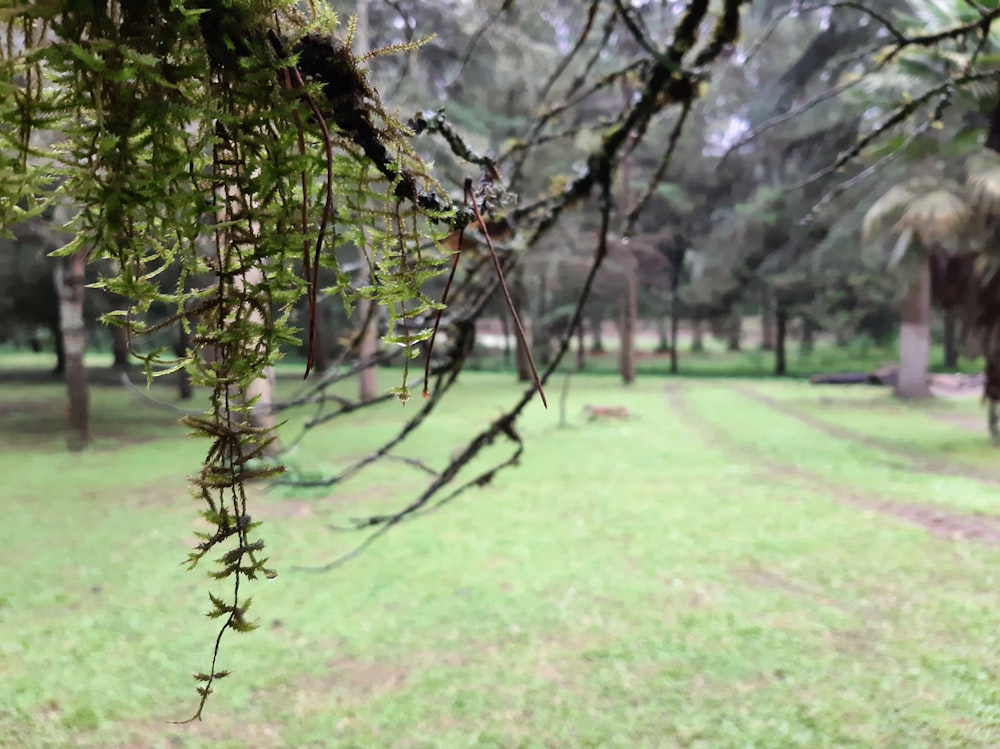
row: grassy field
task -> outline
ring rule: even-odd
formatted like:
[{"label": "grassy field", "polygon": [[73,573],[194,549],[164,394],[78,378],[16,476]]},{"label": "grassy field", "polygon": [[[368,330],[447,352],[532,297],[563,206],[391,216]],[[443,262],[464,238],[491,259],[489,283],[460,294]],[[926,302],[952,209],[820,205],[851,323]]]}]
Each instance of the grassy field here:
[{"label": "grassy field", "polygon": [[[252,584],[260,630],[228,639],[220,666],[234,671],[212,697],[202,723],[174,726],[195,708],[192,672],[207,669],[215,622],[207,619],[209,582],[179,565],[193,542],[197,505],[186,493],[184,477],[197,470],[201,443],[185,439],[173,416],[114,388],[94,388],[96,444],[85,453],[66,452],[60,386],[4,384],[0,401],[0,746],[15,748],[373,747],[884,748],[997,747],[1000,743],[1000,467],[977,401],[900,406],[883,389],[819,388],[800,383],[642,379],[629,390],[596,375],[571,382],[568,428],[534,403],[521,426],[528,450],[522,465],[427,517],[400,526],[347,565],[326,573],[303,571],[353,547],[363,536],[331,530],[332,524],[399,505],[412,497],[427,478],[403,463],[383,464],[329,492],[257,489],[251,498],[279,578]],[[442,467],[452,451],[517,395],[508,376],[466,374],[446,406],[402,453]],[[413,409],[388,402],[313,432],[288,458],[301,471],[328,473],[365,454],[396,429]],[[584,403],[628,406],[636,416],[627,422],[585,422]]]}]

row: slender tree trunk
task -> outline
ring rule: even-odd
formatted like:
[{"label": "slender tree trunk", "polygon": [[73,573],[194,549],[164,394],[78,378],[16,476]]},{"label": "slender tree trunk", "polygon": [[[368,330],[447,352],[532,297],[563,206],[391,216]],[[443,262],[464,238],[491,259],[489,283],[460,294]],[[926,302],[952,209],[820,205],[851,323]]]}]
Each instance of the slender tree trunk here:
[{"label": "slender tree trunk", "polygon": [[577,340],[577,371],[583,371],[586,367],[586,349],[583,320],[581,319],[576,328],[575,333]]},{"label": "slender tree trunk", "polygon": [[[377,352],[377,321],[373,304],[370,300],[360,300],[357,309],[362,328],[360,335],[358,354],[361,361],[369,363],[358,373],[359,397],[362,402],[368,402],[376,398],[378,394],[377,377],[377,370],[374,363],[374,358]],[[367,272],[366,277],[361,283],[367,283]]]},{"label": "slender tree trunk", "polygon": [[704,322],[700,319],[693,319],[691,322],[691,330],[692,336],[691,347],[691,351],[696,353],[704,351]]},{"label": "slender tree trunk", "polygon": [[912,282],[901,305],[900,348],[899,372],[895,393],[900,399],[913,399],[929,397],[930,393],[928,382],[928,368],[930,345],[930,274],[929,263],[923,262],[916,277]]},{"label": "slender tree trunk", "polygon": [[547,321],[548,309],[548,276],[543,271],[540,280],[535,318],[537,324],[534,329],[536,334],[532,341],[535,359],[542,365],[548,365],[551,360],[551,348],[550,344],[551,330],[551,323]]},{"label": "slender tree trunk", "polygon": [[111,348],[113,355],[113,359],[112,368],[118,370],[127,370],[129,367],[129,360],[128,337],[125,328],[115,325],[110,326],[111,342]]},{"label": "slender tree trunk", "polygon": [[70,257],[56,260],[54,278],[59,304],[61,336],[65,360],[65,376],[69,401],[70,436],[68,442],[71,449],[82,450],[90,439],[89,422],[89,394],[84,357],[86,345],[86,334],[83,311],[85,280],[85,254],[79,251]]},{"label": "slender tree trunk", "polygon": [[[276,419],[274,409],[276,382],[274,367],[267,367],[263,370],[262,375],[246,386],[245,395],[247,402],[255,401],[250,414],[250,420],[255,427],[268,430],[274,429],[276,425]],[[238,288],[244,288],[244,284],[249,284],[255,286],[262,284],[264,279],[264,271],[259,267],[252,267],[234,279],[234,285]],[[260,312],[253,310],[248,318],[253,322],[259,324],[263,322]],[[275,452],[280,450],[280,446],[276,438],[269,448],[268,452]]]},{"label": "slender tree trunk", "polygon": [[60,323],[57,314],[57,317],[50,327],[50,331],[54,342],[56,361],[52,374],[55,376],[64,376],[66,369],[66,360]]},{"label": "slender tree trunk", "polygon": [[670,351],[669,324],[669,314],[665,316],[658,315],[654,318],[658,337],[658,341],[656,349],[656,353],[666,353]]},{"label": "slender tree trunk", "polygon": [[815,343],[815,335],[817,327],[814,321],[808,316],[801,317],[800,353],[808,355],[814,351]]},{"label": "slender tree trunk", "polygon": [[951,308],[944,311],[944,366],[950,369],[954,369],[958,367],[959,354],[958,337],[958,312],[955,308]]},{"label": "slender tree trunk", "polygon": [[[526,294],[523,263],[519,263],[515,269],[512,287],[510,291],[515,310],[522,323],[526,338],[526,343],[528,347],[532,346],[534,324],[525,314],[526,308],[525,302]],[[532,378],[530,364],[525,348],[518,343],[516,347],[517,379],[521,382],[531,382]]]},{"label": "slender tree trunk", "polygon": [[761,290],[760,300],[761,308],[761,349],[764,351],[772,351],[775,347],[775,319],[771,289],[767,286],[763,286]]},{"label": "slender tree trunk", "polygon": [[674,284],[674,289],[672,290],[670,302],[670,374],[677,374],[679,371],[678,348],[678,333],[679,323],[677,299],[677,284]]},{"label": "slender tree trunk", "polygon": [[[192,377],[186,368],[182,368],[176,373],[179,390],[179,398],[186,400],[191,399],[193,395]],[[178,324],[178,336],[174,348],[174,353],[178,358],[182,358],[188,355],[191,344],[191,335],[185,328],[183,324]]]},{"label": "slender tree trunk", "polygon": [[503,340],[502,354],[503,358],[503,365],[505,369],[509,368],[511,363],[511,335],[509,315],[507,310],[504,308],[500,310],[499,316]]},{"label": "slender tree trunk", "polygon": [[633,266],[625,269],[625,289],[622,302],[619,331],[619,372],[625,385],[633,382],[636,376],[635,361],[635,332],[637,313],[636,287],[637,283]]},{"label": "slender tree trunk", "polygon": [[786,348],[787,326],[788,315],[784,308],[780,304],[776,306],[775,316],[775,365],[774,374],[781,377],[787,373],[786,364]]},{"label": "slender tree trunk", "polygon": [[741,351],[742,323],[742,315],[738,307],[734,306],[730,314],[727,327],[727,350],[731,352]]},{"label": "slender tree trunk", "polygon": [[[378,349],[376,311],[371,300],[360,300],[357,309],[362,326],[359,344],[359,358],[363,361],[373,361]],[[356,49],[366,53],[370,48],[368,0],[358,0],[356,7],[356,16],[354,40]],[[359,372],[359,397],[362,402],[369,402],[378,396],[377,370],[373,363]],[[369,278],[367,247],[360,247],[362,266],[360,283],[365,286]]]},{"label": "slender tree trunk", "polygon": [[592,342],[591,348],[591,352],[596,354],[603,353],[605,349],[602,338],[603,316],[596,312],[589,318]]},{"label": "slender tree trunk", "polygon": [[835,345],[839,348],[846,348],[852,342],[854,333],[854,324],[841,324],[843,325],[838,325],[834,332],[835,340]]}]

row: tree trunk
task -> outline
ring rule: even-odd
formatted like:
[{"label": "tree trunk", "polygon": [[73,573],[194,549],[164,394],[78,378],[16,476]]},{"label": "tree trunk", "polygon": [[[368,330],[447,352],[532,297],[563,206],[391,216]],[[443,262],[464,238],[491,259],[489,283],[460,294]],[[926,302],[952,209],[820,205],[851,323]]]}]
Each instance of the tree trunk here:
[{"label": "tree trunk", "polygon": [[111,348],[113,355],[113,359],[112,368],[116,370],[127,370],[129,367],[129,359],[128,336],[125,328],[115,325],[110,326],[111,342]]},{"label": "tree trunk", "polygon": [[[183,324],[178,324],[178,336],[174,348],[174,352],[177,358],[182,358],[188,355],[191,344],[191,336],[189,332]],[[178,379],[179,397],[184,400],[192,399],[193,394],[192,377],[186,368],[181,368],[176,374]]]},{"label": "tree trunk", "polygon": [[670,342],[668,324],[669,313],[667,316],[656,315],[655,321],[658,338],[656,353],[666,353],[670,351]]},{"label": "tree trunk", "polygon": [[704,351],[704,322],[700,319],[695,319],[691,321],[691,332],[692,336],[691,347],[691,351],[696,353]]},{"label": "tree trunk", "polygon": [[[377,352],[377,328],[376,311],[371,300],[363,299],[358,302],[357,310],[362,327],[360,334],[358,354],[361,361],[368,364],[358,373],[359,397],[362,402],[369,402],[377,397],[378,393],[377,378],[377,370],[374,363],[374,358]],[[367,272],[361,283],[367,283]]]},{"label": "tree trunk", "polygon": [[546,273],[542,273],[540,280],[536,310],[534,318],[538,323],[534,328],[535,334],[532,339],[533,351],[536,361],[546,367],[551,360],[551,347],[549,343],[551,335],[551,323],[547,321],[548,309],[548,278]]},{"label": "tree trunk", "polygon": [[736,352],[741,350],[742,323],[742,316],[738,307],[734,306],[730,314],[727,326],[727,350],[731,352]]},{"label": "tree trunk", "polygon": [[929,397],[930,393],[928,382],[928,366],[930,346],[930,270],[928,262],[923,262],[916,277],[911,283],[901,306],[900,347],[899,373],[895,393],[900,399],[913,399]]},{"label": "tree trunk", "polygon": [[[515,268],[511,294],[511,298],[514,304],[515,311],[522,324],[526,338],[525,345],[530,348],[533,338],[533,323],[525,314],[525,306],[526,292],[524,280],[524,270],[523,263],[519,263]],[[517,378],[519,382],[529,382],[533,380],[529,359],[525,347],[517,343],[516,348]]]},{"label": "tree trunk", "polygon": [[619,372],[625,384],[631,384],[636,378],[635,359],[635,330],[637,314],[636,286],[637,282],[633,267],[625,268],[625,289],[623,297],[620,317],[619,336],[620,340],[619,349]]},{"label": "tree trunk", "polygon": [[602,335],[603,319],[601,315],[595,312],[591,316],[589,321],[592,340],[591,353],[603,353],[605,349],[603,342]]},{"label": "tree trunk", "polygon": [[[260,376],[245,387],[245,398],[248,403],[256,400],[249,415],[250,422],[257,428],[271,430],[276,427],[276,418],[274,413],[275,391],[276,384],[274,367],[266,367]],[[264,282],[264,271],[259,267],[251,267],[241,275],[236,276],[233,282],[236,287],[242,289],[246,283],[257,287]],[[249,315],[250,321],[259,324],[264,323],[260,312],[255,309]],[[275,434],[275,438],[268,448],[269,453],[280,451],[280,446]]]},{"label": "tree trunk", "polygon": [[577,340],[577,371],[583,371],[586,367],[586,349],[583,320],[581,319],[576,327],[575,333]]},{"label": "tree trunk", "polygon": [[764,285],[761,290],[760,300],[761,308],[761,349],[764,351],[772,351],[775,347],[775,320],[772,296],[770,288]]},{"label": "tree trunk", "polygon": [[854,334],[854,325],[843,324],[837,326],[834,332],[835,340],[835,345],[839,348],[846,348],[852,342]]},{"label": "tree trunk", "polygon": [[775,312],[775,365],[774,374],[781,377],[787,373],[786,364],[786,346],[787,322],[788,316],[784,308],[778,305]]},{"label": "tree trunk", "polygon": [[678,333],[679,323],[677,299],[677,290],[676,285],[671,294],[670,307],[670,374],[676,374],[679,372],[678,351]]},{"label": "tree trunk", "polygon": [[814,321],[809,317],[801,317],[801,324],[800,353],[806,355],[810,354],[814,351],[815,343],[815,335],[817,327]]},{"label": "tree trunk", "polygon": [[944,367],[955,370],[958,366],[959,355],[958,338],[958,310],[951,308],[944,311]]},{"label": "tree trunk", "polygon": [[54,343],[56,358],[56,362],[51,375],[60,377],[64,375],[66,370],[65,351],[61,329],[59,322],[59,316],[57,313],[55,323],[51,325],[50,330]]},{"label": "tree trunk", "polygon": [[509,368],[511,363],[511,335],[510,326],[509,313],[505,308],[500,310],[499,316],[503,340],[502,352],[503,360],[503,365],[505,369]]},{"label": "tree trunk", "polygon": [[55,266],[54,278],[59,304],[61,336],[65,363],[65,376],[69,401],[68,412],[71,432],[68,440],[69,448],[76,450],[82,449],[90,439],[89,424],[89,396],[84,356],[86,345],[86,334],[83,310],[85,279],[85,254],[79,251],[70,257],[57,259]]},{"label": "tree trunk", "polygon": [[330,322],[331,312],[328,306],[321,301],[317,301],[315,324],[315,336],[313,344],[313,376],[318,379],[323,378],[325,371],[333,364],[335,357],[335,338],[333,332],[333,327]]}]

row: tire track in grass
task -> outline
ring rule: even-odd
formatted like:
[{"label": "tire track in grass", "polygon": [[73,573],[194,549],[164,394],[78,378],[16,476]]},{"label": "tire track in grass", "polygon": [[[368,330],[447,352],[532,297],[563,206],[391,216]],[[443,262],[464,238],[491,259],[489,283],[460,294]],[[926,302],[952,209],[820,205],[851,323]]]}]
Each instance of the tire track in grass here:
[{"label": "tire track in grass", "polygon": [[960,464],[942,459],[927,452],[907,447],[891,440],[880,438],[826,421],[801,409],[749,387],[737,386],[733,389],[744,396],[781,414],[797,420],[832,437],[854,443],[906,461],[908,470],[916,473],[967,478],[992,487],[1000,487],[1000,476],[972,464]]},{"label": "tire track in grass", "polygon": [[[666,388],[666,396],[671,410],[684,420],[685,424],[700,433],[708,444],[717,446],[736,455],[760,468],[766,477],[773,479],[775,475],[790,477],[806,483],[843,504],[878,513],[920,527],[936,537],[949,540],[968,540],[991,545],[1000,545],[1000,518],[988,515],[971,515],[938,506],[930,506],[907,502],[877,498],[793,464],[776,460],[754,446],[738,439],[722,427],[707,420],[693,408],[684,393],[684,385],[672,384]],[[741,388],[734,388],[743,396],[753,398],[752,394]]]}]

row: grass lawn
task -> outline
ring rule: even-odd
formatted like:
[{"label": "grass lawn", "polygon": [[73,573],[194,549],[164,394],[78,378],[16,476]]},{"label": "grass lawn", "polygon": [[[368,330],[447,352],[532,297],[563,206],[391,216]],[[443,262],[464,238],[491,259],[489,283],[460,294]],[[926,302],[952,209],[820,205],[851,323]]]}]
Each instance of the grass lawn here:
[{"label": "grass lawn", "polygon": [[[558,429],[558,413],[532,404],[521,426],[528,450],[521,465],[433,514],[398,527],[347,565],[326,573],[303,571],[353,547],[363,536],[331,530],[332,525],[399,505],[412,498],[428,478],[401,462],[381,464],[328,492],[254,488],[251,500],[279,578],[251,584],[259,630],[227,637],[220,665],[234,673],[218,685],[201,724],[174,725],[195,707],[193,671],[207,670],[216,621],[205,618],[211,586],[204,573],[179,566],[194,540],[198,506],[186,493],[185,476],[198,470],[201,442],[185,439],[172,414],[150,408],[120,389],[94,388],[94,447],[83,453],[66,452],[62,386],[5,384],[0,393],[0,747],[23,748],[562,747],[955,749],[1000,746],[1000,466],[977,401],[900,406],[883,389],[821,388],[797,382],[642,379],[626,390],[612,377],[587,376],[571,382],[568,428]],[[517,396],[508,376],[468,373],[404,454],[442,467],[453,450]],[[329,473],[368,453],[417,407],[386,403],[316,429],[288,457],[298,471]],[[626,422],[585,422],[584,403],[628,406],[636,417]],[[501,444],[488,457],[507,457]],[[381,372],[387,387],[398,375]]]}]

